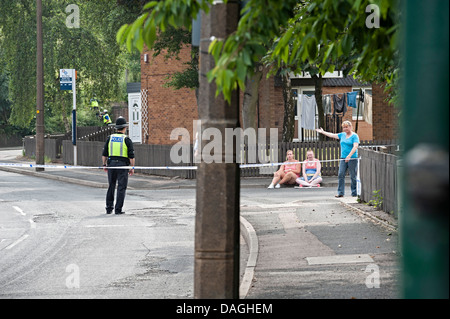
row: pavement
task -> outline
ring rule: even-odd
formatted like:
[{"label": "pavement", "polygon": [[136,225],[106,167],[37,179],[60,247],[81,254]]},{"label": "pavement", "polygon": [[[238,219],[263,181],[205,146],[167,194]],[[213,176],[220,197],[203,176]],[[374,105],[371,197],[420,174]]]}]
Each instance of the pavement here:
[{"label": "pavement", "polygon": [[[47,168],[43,171],[38,171],[34,168],[3,166],[0,165],[0,170],[71,183],[90,187],[103,188],[108,188],[107,175],[102,169],[61,169]],[[243,253],[246,260],[245,267],[241,272],[240,298],[245,298],[252,285],[256,265],[258,261],[258,254],[259,250],[256,232],[251,223],[241,215],[241,234],[247,246]],[[196,188],[196,180],[192,180],[180,178],[171,178],[137,173],[129,178],[128,190],[151,190],[174,189],[192,189]],[[34,162],[21,156],[21,149],[14,148],[10,149],[0,149],[0,163],[25,163],[34,164]],[[271,176],[261,177],[241,178],[241,188],[267,188],[271,181]],[[333,188],[337,187],[338,181],[337,176],[324,176],[320,187]],[[350,200],[354,202],[354,198],[348,196],[336,201],[336,205],[339,205],[339,201],[345,206]],[[370,214],[360,211],[367,217],[371,218]],[[349,178],[346,178],[346,183],[349,184]],[[356,209],[348,204],[348,208]],[[241,263],[241,268],[245,262]]]}]

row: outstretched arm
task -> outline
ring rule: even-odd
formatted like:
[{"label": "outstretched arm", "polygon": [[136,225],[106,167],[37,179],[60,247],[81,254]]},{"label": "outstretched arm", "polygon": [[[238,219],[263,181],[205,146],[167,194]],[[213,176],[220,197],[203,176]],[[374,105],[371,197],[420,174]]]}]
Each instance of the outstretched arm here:
[{"label": "outstretched arm", "polygon": [[315,130],[317,131],[317,132],[322,134],[331,138],[338,139],[339,139],[338,134],[327,132],[322,129],[324,128],[320,128]]}]

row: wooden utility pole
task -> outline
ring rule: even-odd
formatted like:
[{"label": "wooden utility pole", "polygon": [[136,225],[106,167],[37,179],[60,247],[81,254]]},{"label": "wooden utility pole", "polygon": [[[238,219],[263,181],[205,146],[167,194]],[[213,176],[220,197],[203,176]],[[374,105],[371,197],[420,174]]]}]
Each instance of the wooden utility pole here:
[{"label": "wooden utility pole", "polygon": [[[239,217],[240,175],[239,166],[236,162],[235,147],[233,147],[234,163],[225,163],[225,151],[224,146],[225,128],[236,128],[239,124],[239,96],[237,91],[232,93],[231,104],[226,103],[221,93],[216,99],[216,83],[208,83],[206,75],[214,66],[214,58],[207,53],[212,37],[224,39],[237,28],[240,7],[238,1],[229,1],[225,4],[217,0],[211,7],[209,14],[202,14],[202,25],[200,47],[200,60],[199,116],[202,124],[201,131],[209,128],[217,128],[222,134],[222,162],[205,163],[202,159],[197,170],[196,214],[195,237],[194,294],[194,298],[208,299],[239,298],[239,247],[240,225]],[[200,131],[199,138],[203,138]],[[209,142],[205,141],[201,145]]]},{"label": "wooden utility pole", "polygon": [[[45,163],[44,158],[45,153],[44,134],[44,88],[43,81],[44,83],[43,62],[43,39],[42,16],[42,0],[36,0],[37,29],[37,85],[36,108],[36,165],[42,165]],[[43,171],[45,168],[36,168],[36,171]]]}]

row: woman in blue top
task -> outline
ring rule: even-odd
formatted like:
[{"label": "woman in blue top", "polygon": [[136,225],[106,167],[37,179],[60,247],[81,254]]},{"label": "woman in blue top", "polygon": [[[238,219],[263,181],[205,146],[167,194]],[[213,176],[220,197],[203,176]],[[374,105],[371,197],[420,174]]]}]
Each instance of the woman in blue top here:
[{"label": "woman in blue top", "polygon": [[341,158],[339,167],[338,180],[338,194],[334,197],[343,197],[345,192],[345,175],[348,168],[350,174],[351,180],[351,192],[353,197],[357,196],[356,184],[357,168],[358,163],[357,159],[358,157],[357,150],[359,146],[360,141],[358,135],[352,131],[352,125],[350,121],[343,121],[342,126],[343,132],[337,134],[324,131],[322,128],[316,130],[317,132],[325,135],[331,138],[339,139],[341,147]]}]

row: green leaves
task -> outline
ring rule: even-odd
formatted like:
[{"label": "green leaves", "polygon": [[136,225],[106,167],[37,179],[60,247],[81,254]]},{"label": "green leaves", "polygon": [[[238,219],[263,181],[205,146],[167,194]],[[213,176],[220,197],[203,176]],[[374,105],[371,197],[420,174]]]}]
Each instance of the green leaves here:
[{"label": "green leaves", "polygon": [[338,55],[341,56],[341,55],[348,56],[350,55],[350,52],[352,48],[352,36],[348,34],[345,34],[340,42],[340,45],[338,51]]},{"label": "green leaves", "polygon": [[[397,56],[398,21],[396,5],[397,0],[311,0],[307,1],[289,0],[249,0],[240,20],[237,31],[226,39],[212,41],[208,52],[214,57],[215,66],[208,74],[208,80],[217,82],[217,94],[223,92],[226,100],[230,101],[232,90],[238,87],[245,88],[245,79],[253,73],[253,68],[268,52],[273,42],[274,46],[270,51],[270,58],[277,66],[288,65],[293,68],[308,65],[324,72],[346,65],[361,76],[363,80],[380,79],[380,69],[385,80],[390,80],[393,67],[398,63],[392,60]],[[167,0],[165,1],[153,1],[144,6],[144,12],[133,24],[122,26],[117,33],[117,42],[126,45],[128,50],[137,49],[142,50],[144,42],[151,49],[159,32],[165,32],[168,25],[190,29],[192,20],[201,9],[207,12],[213,0]],[[381,28],[369,29],[366,25],[366,15],[365,8],[370,4],[379,5],[382,20]]]},{"label": "green leaves", "polygon": [[[136,17],[141,9],[134,7],[132,3],[122,6],[113,1],[77,1],[81,14],[81,23],[79,28],[67,28],[66,23],[67,14],[64,7],[69,3],[58,0],[45,0],[43,4],[44,52],[44,71],[45,116],[46,132],[61,132],[65,129],[63,123],[70,123],[70,113],[72,102],[71,92],[64,92],[59,89],[59,68],[73,68],[78,70],[77,91],[77,106],[81,112],[95,93],[104,107],[111,100],[117,101],[123,99],[121,87],[125,67],[129,70],[128,75],[135,78],[140,71],[139,56],[129,54],[119,47],[115,39],[122,37],[125,27],[116,33],[122,23]],[[11,102],[11,112],[9,123],[25,127],[32,127],[36,112],[36,94],[35,59],[36,41],[36,15],[34,1],[12,1],[0,0],[2,7],[0,15],[0,46],[6,62],[0,73],[8,72],[8,96]],[[138,40],[135,45],[142,46]],[[95,114],[89,114],[95,120]],[[7,16],[2,14],[8,12]]]},{"label": "green leaves", "polygon": [[[242,10],[243,15],[240,20],[237,31],[220,44],[220,41],[214,41],[210,46],[210,52],[213,56],[215,60],[215,67],[209,72],[208,77],[209,81],[215,80],[217,86],[217,90],[216,94],[223,93],[226,100],[230,102],[231,92],[238,87],[244,91],[246,78],[250,76],[254,73],[254,68],[262,59],[266,55],[271,44],[275,38],[279,37],[283,25],[288,22],[293,15],[293,9],[298,2],[293,0],[277,1],[266,1],[250,0],[247,5],[250,10]],[[278,53],[285,59],[289,59],[289,35],[285,35],[280,41],[287,45],[280,47]]]},{"label": "green leaves", "polygon": [[[392,65],[398,65],[395,59],[398,48],[398,14],[395,0],[342,0],[338,1],[326,0],[310,0],[299,10],[271,53],[271,58],[280,66],[282,62],[291,65],[305,66],[313,64],[321,71],[330,71],[339,65],[353,66],[352,71],[357,72],[366,81],[381,80],[391,81],[391,76],[387,73],[392,72]],[[383,20],[380,27],[369,29],[366,25],[367,14],[365,10],[368,5],[373,3],[379,6]],[[289,46],[290,50],[288,55],[285,48]],[[380,80],[380,73],[385,75]]]},{"label": "green leaves", "polygon": [[165,32],[169,26],[177,28],[184,28],[190,31],[191,27],[192,19],[197,17],[197,13],[201,10],[209,12],[209,5],[213,0],[167,0],[165,1],[152,1],[146,4],[143,8],[144,13],[140,16],[131,24],[126,24],[120,27],[115,38],[119,44],[126,45],[128,51],[132,51],[136,49],[142,52],[145,43],[149,48],[152,48],[157,38],[158,32]]}]

